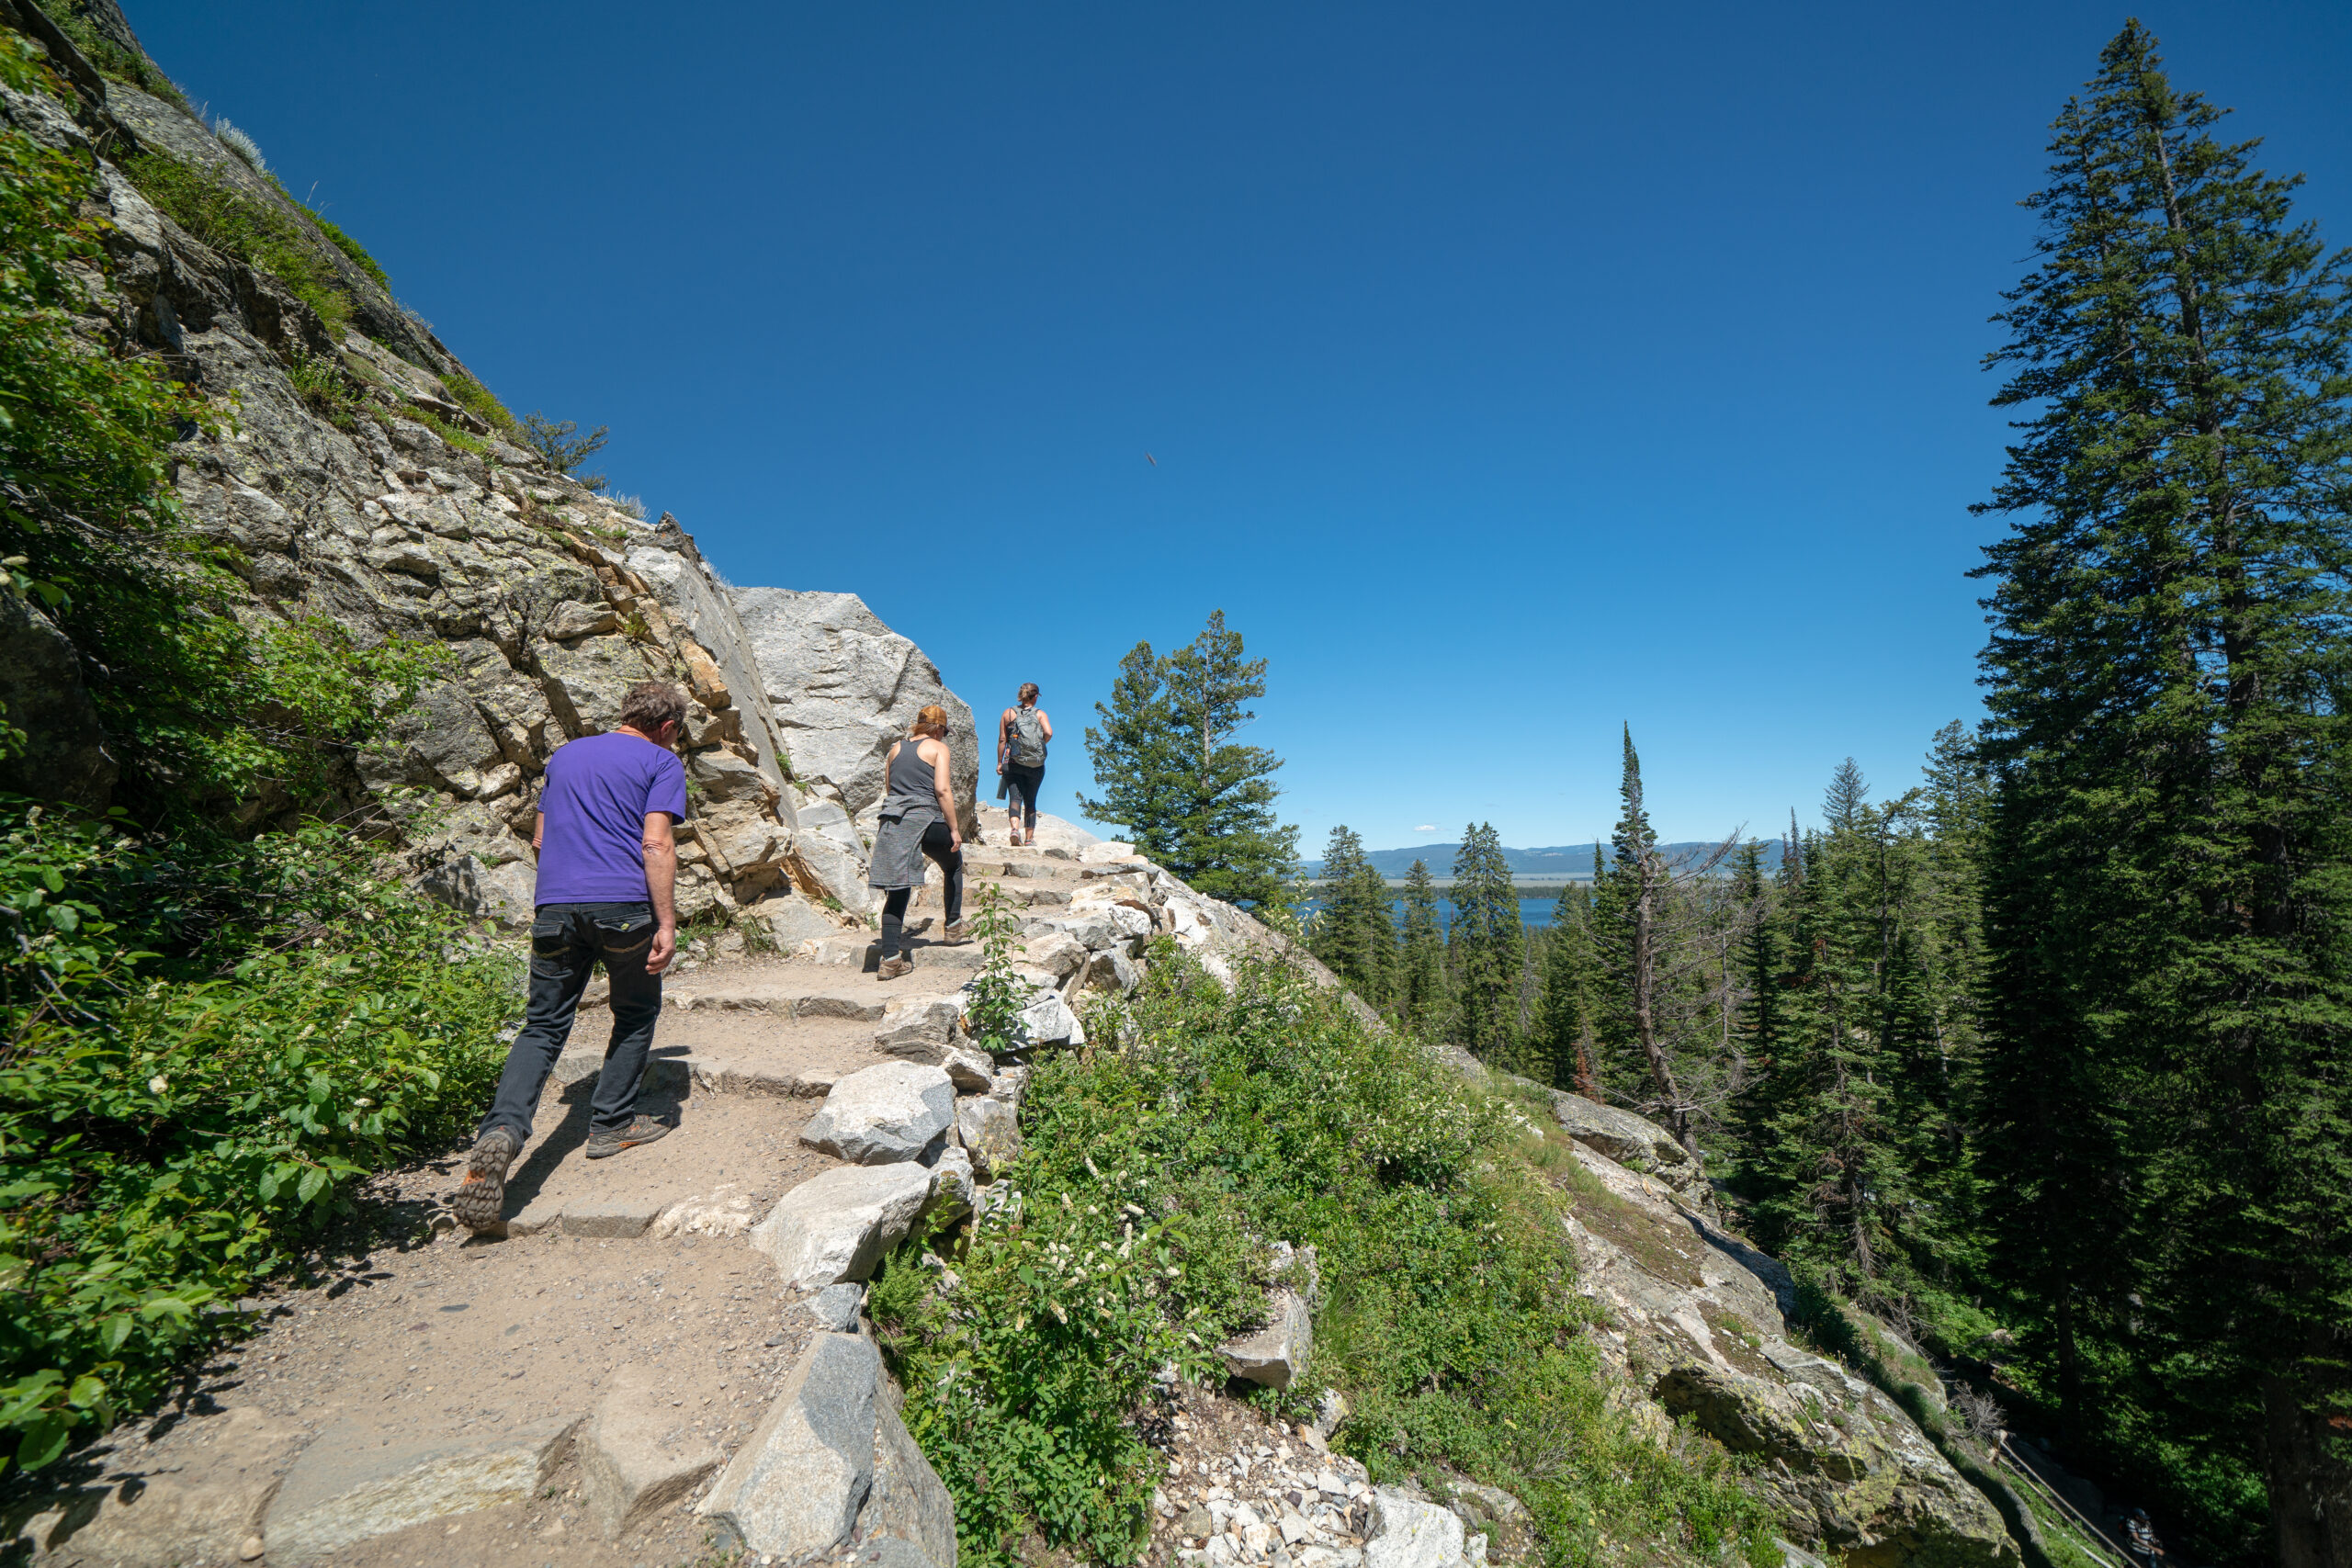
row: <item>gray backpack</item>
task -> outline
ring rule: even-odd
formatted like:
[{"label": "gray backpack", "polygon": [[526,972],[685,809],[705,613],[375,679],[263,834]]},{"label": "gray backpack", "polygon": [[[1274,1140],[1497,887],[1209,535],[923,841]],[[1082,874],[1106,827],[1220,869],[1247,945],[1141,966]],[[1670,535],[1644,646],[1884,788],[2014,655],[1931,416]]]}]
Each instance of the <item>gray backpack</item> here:
[{"label": "gray backpack", "polygon": [[1046,748],[1040,718],[1035,708],[1016,707],[1012,714],[1014,736],[1011,749],[1011,763],[1023,767],[1042,766],[1046,760]]}]

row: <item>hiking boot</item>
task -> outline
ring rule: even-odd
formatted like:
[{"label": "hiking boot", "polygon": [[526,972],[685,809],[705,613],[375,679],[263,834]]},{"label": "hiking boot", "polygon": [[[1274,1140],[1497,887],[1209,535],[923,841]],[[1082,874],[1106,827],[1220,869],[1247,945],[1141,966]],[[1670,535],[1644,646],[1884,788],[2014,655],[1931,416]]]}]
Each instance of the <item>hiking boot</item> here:
[{"label": "hiking boot", "polygon": [[877,980],[889,981],[911,973],[915,966],[911,960],[904,957],[891,957],[882,961],[877,967]]},{"label": "hiking boot", "polygon": [[938,940],[941,945],[958,945],[967,944],[972,940],[967,920],[958,919],[944,928]]},{"label": "hiking boot", "polygon": [[592,1159],[610,1157],[629,1147],[656,1141],[666,1135],[672,1129],[650,1116],[639,1112],[626,1128],[609,1131],[592,1131],[584,1150],[585,1157]]},{"label": "hiking boot", "polygon": [[469,1155],[459,1188],[449,1196],[450,1208],[460,1223],[478,1233],[496,1224],[501,1218],[507,1171],[519,1150],[512,1134],[503,1129],[493,1129],[480,1135]]}]

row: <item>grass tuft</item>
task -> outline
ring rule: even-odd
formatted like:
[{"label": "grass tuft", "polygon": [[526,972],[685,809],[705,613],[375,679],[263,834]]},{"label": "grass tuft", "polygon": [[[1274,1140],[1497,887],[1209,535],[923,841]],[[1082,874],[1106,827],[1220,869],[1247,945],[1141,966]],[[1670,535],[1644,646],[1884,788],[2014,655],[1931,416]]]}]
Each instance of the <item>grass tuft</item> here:
[{"label": "grass tuft", "polygon": [[126,174],[150,201],[206,245],[272,275],[321,318],[333,340],[340,342],[348,328],[352,307],[336,273],[294,218],[236,189],[220,171],[189,164],[158,152],[131,157],[123,165]]}]

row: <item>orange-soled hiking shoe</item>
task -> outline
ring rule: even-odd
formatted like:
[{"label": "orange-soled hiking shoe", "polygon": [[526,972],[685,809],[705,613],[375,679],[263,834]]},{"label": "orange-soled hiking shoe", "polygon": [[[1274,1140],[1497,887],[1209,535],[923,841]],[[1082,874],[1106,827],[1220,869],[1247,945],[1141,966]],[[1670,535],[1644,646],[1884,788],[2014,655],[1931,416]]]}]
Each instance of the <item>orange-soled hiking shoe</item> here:
[{"label": "orange-soled hiking shoe", "polygon": [[659,1140],[673,1129],[647,1114],[639,1113],[627,1127],[609,1131],[598,1130],[591,1133],[584,1150],[585,1157],[591,1159],[610,1157],[628,1148]]},{"label": "orange-soled hiking shoe", "polygon": [[469,1156],[460,1186],[449,1198],[450,1208],[461,1224],[476,1233],[495,1225],[501,1218],[507,1169],[519,1151],[513,1135],[502,1128],[481,1134]]}]

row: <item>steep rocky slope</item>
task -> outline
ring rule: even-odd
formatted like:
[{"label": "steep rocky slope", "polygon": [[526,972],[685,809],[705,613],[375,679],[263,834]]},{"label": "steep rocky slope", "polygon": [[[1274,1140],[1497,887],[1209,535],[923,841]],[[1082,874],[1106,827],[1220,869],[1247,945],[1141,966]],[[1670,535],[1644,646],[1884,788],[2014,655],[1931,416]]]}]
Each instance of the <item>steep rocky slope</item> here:
[{"label": "steep rocky slope", "polygon": [[[650,524],[521,446],[512,423],[449,349],[280,190],[177,104],[98,73],[28,0],[10,0],[5,18],[44,41],[82,95],[75,105],[14,92],[0,98],[5,123],[47,146],[96,153],[103,185],[107,271],[94,277],[93,337],[161,356],[223,420],[175,447],[173,483],[198,530],[236,548],[255,616],[333,622],[363,647],[394,637],[445,649],[444,672],[400,723],[390,750],[358,759],[348,793],[398,821],[424,885],[462,908],[510,922],[528,910],[531,873],[528,834],[539,776],[556,745],[611,725],[626,687],[649,676],[675,680],[692,694],[687,762],[695,814],[682,853],[681,914],[735,918],[777,942],[828,933],[869,907],[857,817],[877,804],[883,753],[924,703],[948,706],[958,748],[957,786],[969,812],[978,770],[971,714],[912,643],[890,631],[852,594],[727,586],[672,517]],[[340,330],[277,276],[205,244],[141,193],[139,174],[161,156],[288,222],[333,276],[348,317]],[[110,776],[94,716],[69,693],[17,777],[75,776],[95,802]],[[49,691],[74,682],[74,660],[35,606],[11,600],[13,686]],[[109,0],[93,0],[74,13],[120,50],[137,40]],[[247,802],[257,818],[285,803]]]}]

